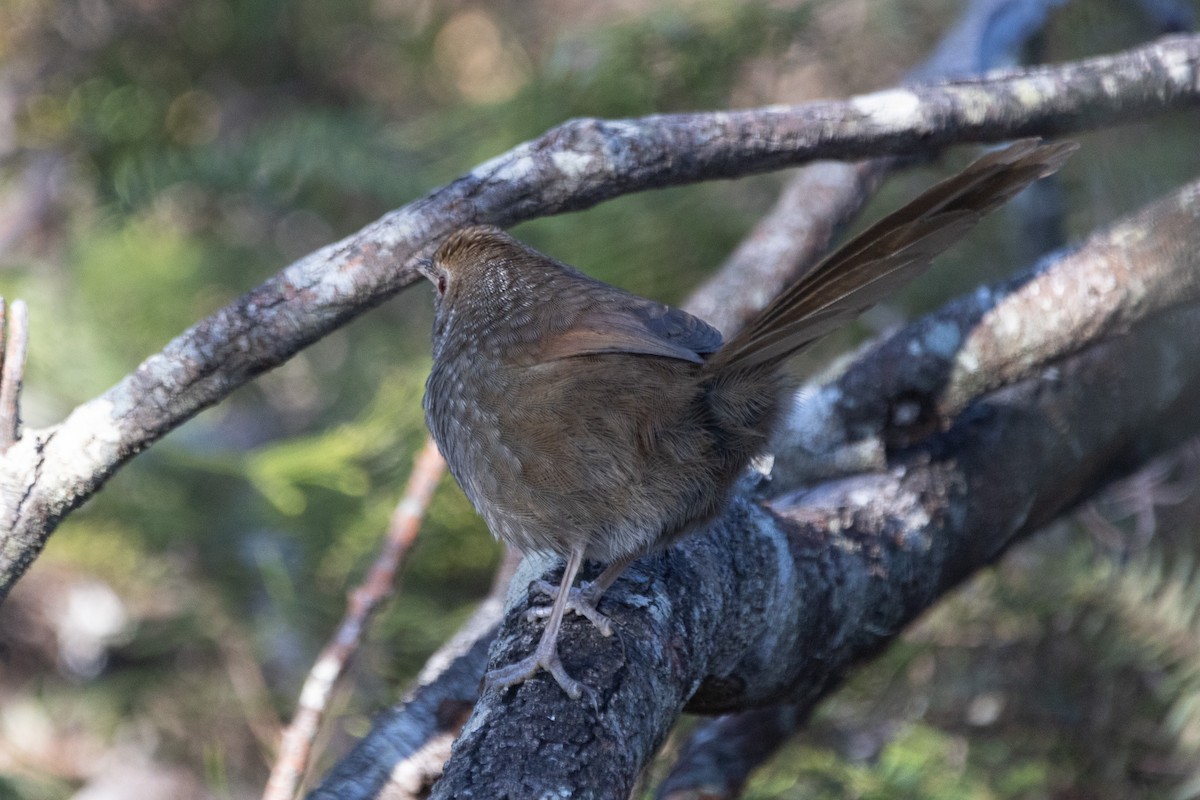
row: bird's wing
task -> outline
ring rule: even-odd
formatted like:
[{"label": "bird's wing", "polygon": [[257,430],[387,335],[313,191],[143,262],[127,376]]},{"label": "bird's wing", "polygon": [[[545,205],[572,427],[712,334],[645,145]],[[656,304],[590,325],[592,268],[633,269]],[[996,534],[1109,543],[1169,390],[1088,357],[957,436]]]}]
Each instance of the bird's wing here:
[{"label": "bird's wing", "polygon": [[583,355],[606,353],[643,354],[677,359],[702,364],[705,356],[716,351],[722,344],[721,334],[713,327],[684,311],[630,294],[620,292],[611,294],[602,302],[591,303],[580,309],[569,327],[560,333],[543,336],[538,344],[538,361],[547,361]]}]

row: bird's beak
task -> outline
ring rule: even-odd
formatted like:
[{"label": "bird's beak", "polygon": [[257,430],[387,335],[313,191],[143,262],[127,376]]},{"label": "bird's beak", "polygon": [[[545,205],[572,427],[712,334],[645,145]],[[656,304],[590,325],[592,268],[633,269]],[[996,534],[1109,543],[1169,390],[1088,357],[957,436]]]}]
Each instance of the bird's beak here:
[{"label": "bird's beak", "polygon": [[431,259],[427,258],[421,258],[416,263],[416,268],[418,272],[430,281],[435,281],[435,276],[433,270],[433,263]]}]

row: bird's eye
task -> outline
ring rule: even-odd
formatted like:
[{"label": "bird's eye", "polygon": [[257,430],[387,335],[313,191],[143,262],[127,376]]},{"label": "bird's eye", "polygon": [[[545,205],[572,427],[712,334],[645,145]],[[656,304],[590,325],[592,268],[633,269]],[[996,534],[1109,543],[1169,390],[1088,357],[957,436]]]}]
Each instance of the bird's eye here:
[{"label": "bird's eye", "polygon": [[445,275],[439,275],[437,279],[437,291],[439,296],[443,296],[445,294],[447,286],[447,280]]}]

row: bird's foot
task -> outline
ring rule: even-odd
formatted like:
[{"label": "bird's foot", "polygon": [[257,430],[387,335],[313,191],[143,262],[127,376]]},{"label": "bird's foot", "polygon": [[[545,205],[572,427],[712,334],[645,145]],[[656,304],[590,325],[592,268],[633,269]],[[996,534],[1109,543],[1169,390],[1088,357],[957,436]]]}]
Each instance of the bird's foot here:
[{"label": "bird's foot", "polygon": [[[585,583],[582,589],[570,588],[565,607],[567,611],[586,618],[594,625],[603,636],[608,637],[613,634],[613,625],[609,617],[599,612],[597,606],[602,592],[592,591],[594,584]],[[561,588],[545,581],[538,580],[533,583],[531,588],[536,592],[547,595],[551,600],[551,605],[532,607],[526,614],[527,622],[550,617],[553,609],[553,603],[558,597]]]},{"label": "bird's foot", "polygon": [[532,655],[515,663],[489,671],[484,677],[487,688],[504,688],[520,685],[533,676],[541,669],[549,673],[572,700],[579,700],[585,693],[592,697],[593,690],[570,676],[565,669],[558,655],[556,642],[551,641],[548,648],[540,644]]}]

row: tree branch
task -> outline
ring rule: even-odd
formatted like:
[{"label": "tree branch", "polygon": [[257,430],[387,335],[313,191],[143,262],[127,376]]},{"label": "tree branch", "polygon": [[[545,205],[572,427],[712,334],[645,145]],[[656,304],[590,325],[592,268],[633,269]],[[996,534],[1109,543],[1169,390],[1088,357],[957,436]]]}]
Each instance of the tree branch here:
[{"label": "tree branch", "polygon": [[[852,164],[841,162],[816,162],[798,170],[775,205],[693,300],[693,311],[725,331],[740,327],[771,298],[810,267],[827,250],[835,233],[859,211],[898,160],[887,156]],[[737,797],[751,770],[764,761],[807,720],[807,714],[790,703],[723,716],[701,723],[691,732],[669,774],[657,789],[657,797],[681,799],[701,795],[712,800]],[[1021,64],[1030,40],[1042,33],[1048,16],[1057,3],[1053,0],[969,0],[957,21],[948,29],[926,61],[909,72],[906,84],[974,75],[993,69]],[[1056,175],[1031,187],[1027,195],[1057,204],[1049,213],[1058,220],[1062,217],[1061,194],[1050,189],[1061,179]],[[1061,244],[1059,225],[1040,227],[1039,232],[1052,235],[1032,238],[1030,253],[1042,253]]]},{"label": "tree branch", "polygon": [[945,429],[976,399],[1001,388],[1039,377],[1049,368],[1100,339],[1122,333],[1137,322],[1172,307],[1200,301],[1200,278],[1195,269],[1197,184],[1193,184],[1106,230],[1093,235],[1077,250],[1050,261],[996,289],[982,289],[930,315],[854,363],[836,379],[802,396],[783,439],[773,475],[778,485],[789,489],[815,478],[884,467],[888,452],[920,439],[932,431]]},{"label": "tree branch", "polygon": [[[853,664],[877,651],[941,594],[1120,473],[1200,428],[1200,363],[1192,352],[1200,329],[1200,182],[1097,235],[1075,253],[1006,286],[953,305],[978,321],[1003,320],[1019,350],[1022,331],[1037,331],[1039,340],[1064,341],[1079,327],[1074,315],[1051,315],[1033,298],[1050,296],[1058,306],[1089,305],[1101,291],[1111,327],[1095,324],[1068,354],[1040,348],[1030,362],[958,412],[946,426],[924,429],[925,437],[888,452],[884,471],[828,482],[775,500],[772,511],[753,502],[747,486],[718,523],[654,559],[641,560],[607,595],[605,612],[614,615],[620,641],[607,640],[574,619],[564,631],[566,667],[600,693],[595,708],[570,702],[552,681],[537,678],[514,690],[484,692],[433,797],[531,795],[558,792],[625,796],[683,708],[712,714],[786,701],[804,711],[836,685]],[[537,628],[522,621],[518,607],[509,614],[493,652],[495,663],[504,663],[531,648]],[[926,319],[862,356],[843,376],[902,343],[929,342]],[[937,347],[907,351],[946,379]],[[1175,287],[1172,302],[1146,302],[1159,287]],[[1074,280],[1086,265],[1100,274],[1099,282]],[[517,584],[550,566],[544,562],[518,574]]]},{"label": "tree branch", "polygon": [[818,158],[854,158],[885,153],[912,153],[960,141],[995,141],[1021,135],[1070,131],[1193,104],[1200,98],[1200,37],[1178,37],[1113,56],[956,83],[892,90],[840,101],[743,111],[655,116],[626,121],[574,120],[481,166],[460,179],[297,262],[184,333],[105,394],[75,409],[61,425],[28,433],[0,459],[0,598],[33,560],[58,522],[100,487],[119,466],[202,409],[415,280],[414,261],[440,234],[471,220],[507,225],[532,217],[585,208],[622,193],[716,178],[729,178],[799,164]]},{"label": "tree branch", "polygon": [[[824,254],[835,236],[857,214],[897,162],[893,157],[876,157],[857,163],[818,161],[797,170],[770,211],[755,225],[718,271],[689,301],[688,310],[730,335]],[[1017,64],[1028,39],[1041,31],[1054,0],[970,0],[959,19],[944,35],[930,57],[911,71],[903,82],[910,84],[976,76],[990,69]]]}]

